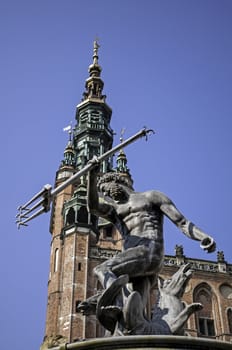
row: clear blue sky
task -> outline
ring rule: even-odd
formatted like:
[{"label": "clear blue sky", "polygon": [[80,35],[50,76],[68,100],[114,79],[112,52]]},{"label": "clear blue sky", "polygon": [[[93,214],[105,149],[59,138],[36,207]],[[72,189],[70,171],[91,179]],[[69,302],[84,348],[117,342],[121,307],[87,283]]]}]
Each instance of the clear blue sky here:
[{"label": "clear blue sky", "polygon": [[[1,346],[19,350],[38,349],[44,334],[50,247],[49,214],[39,217],[27,227],[18,231],[14,223],[17,206],[23,203],[46,183],[53,183],[68,137],[62,130],[75,116],[75,107],[80,102],[89,65],[92,60],[92,44],[97,35],[100,39],[99,61],[103,69],[102,74],[108,103],[113,110],[111,127],[116,131],[115,142],[119,141],[120,128],[126,127],[126,136],[130,136],[145,125],[156,130],[156,135],[151,137],[148,142],[140,140],[126,149],[130,169],[133,176],[136,190],[159,189],[171,197],[181,211],[196,224],[215,237],[219,249],[224,251],[226,259],[232,263],[231,246],[231,184],[232,174],[231,157],[232,145],[231,128],[232,102],[231,93],[232,71],[232,0],[100,0],[96,1],[66,0],[20,0],[2,0],[0,4],[0,34],[1,52],[0,63],[1,163],[1,191],[3,200],[1,214],[1,310],[0,314],[1,336]],[[199,243],[188,240],[173,225],[165,222],[166,253],[173,254],[175,243],[183,244],[186,256],[215,260],[217,254],[208,255],[200,250]]]}]

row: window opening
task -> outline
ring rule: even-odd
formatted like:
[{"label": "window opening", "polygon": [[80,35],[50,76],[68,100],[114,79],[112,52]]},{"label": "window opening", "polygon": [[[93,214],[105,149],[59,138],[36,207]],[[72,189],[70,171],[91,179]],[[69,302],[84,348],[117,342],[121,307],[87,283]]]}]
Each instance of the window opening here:
[{"label": "window opening", "polygon": [[203,309],[199,311],[196,315],[197,322],[198,326],[199,336],[202,337],[215,337],[215,328],[213,315],[213,311],[212,294],[210,287],[208,285],[204,284],[204,285],[200,286],[195,294],[194,300],[195,302],[199,302],[203,305]]},{"label": "window opening", "polygon": [[75,223],[75,210],[71,207],[68,211],[66,218],[66,223],[67,225],[71,225]]},{"label": "window opening", "polygon": [[87,225],[88,221],[88,212],[86,208],[87,207],[82,206],[84,207],[82,207],[78,210],[77,217],[78,222],[82,223],[86,223]]},{"label": "window opening", "polygon": [[232,335],[232,309],[229,309],[227,313],[228,323],[229,327],[229,331]]},{"label": "window opening", "polygon": [[55,251],[54,258],[54,272],[57,272],[58,270],[58,266],[59,254],[59,250],[58,247]]}]

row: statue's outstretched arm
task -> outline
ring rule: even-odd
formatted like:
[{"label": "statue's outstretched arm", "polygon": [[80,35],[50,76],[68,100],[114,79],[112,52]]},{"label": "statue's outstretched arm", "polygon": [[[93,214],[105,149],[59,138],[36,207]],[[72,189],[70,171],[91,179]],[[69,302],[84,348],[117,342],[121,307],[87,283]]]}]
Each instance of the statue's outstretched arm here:
[{"label": "statue's outstretched arm", "polygon": [[213,252],[216,248],[216,244],[213,238],[204,232],[194,224],[185,218],[181,212],[179,211],[171,200],[169,200],[165,203],[161,204],[160,208],[163,213],[188,237],[194,240],[197,240],[201,242],[201,248],[208,252]]}]

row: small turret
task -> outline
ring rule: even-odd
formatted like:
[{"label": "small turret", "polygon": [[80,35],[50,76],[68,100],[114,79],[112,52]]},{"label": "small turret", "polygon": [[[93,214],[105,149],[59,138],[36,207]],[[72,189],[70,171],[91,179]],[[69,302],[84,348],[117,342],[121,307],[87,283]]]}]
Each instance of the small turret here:
[{"label": "small turret", "polygon": [[72,137],[73,133],[72,127],[70,125],[69,132],[69,140],[64,152],[64,160],[62,162],[63,165],[73,166],[74,168],[75,164],[75,152],[74,148],[73,141]]},{"label": "small turret", "polygon": [[[131,185],[131,188],[133,188],[133,180],[131,176],[129,168],[127,166],[127,158],[125,153],[123,149],[121,149],[118,154],[117,158],[116,159],[116,169],[115,167],[116,172],[121,174],[126,177]],[[124,141],[123,140],[124,128],[121,132],[120,142]]]}]

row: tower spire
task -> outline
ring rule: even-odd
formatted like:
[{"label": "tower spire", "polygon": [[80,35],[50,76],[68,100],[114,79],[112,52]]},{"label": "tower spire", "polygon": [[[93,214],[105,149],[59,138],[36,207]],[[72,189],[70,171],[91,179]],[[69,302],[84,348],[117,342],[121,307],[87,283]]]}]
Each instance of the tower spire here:
[{"label": "tower spire", "polygon": [[100,46],[97,40],[95,40],[93,46],[93,63],[89,66],[88,73],[89,71],[89,76],[86,80],[85,86],[86,90],[83,94],[83,98],[82,101],[84,101],[87,99],[96,99],[101,101],[105,101],[106,96],[102,94],[104,83],[100,77],[102,69],[98,62],[98,58],[99,58],[98,54],[98,50]]}]

